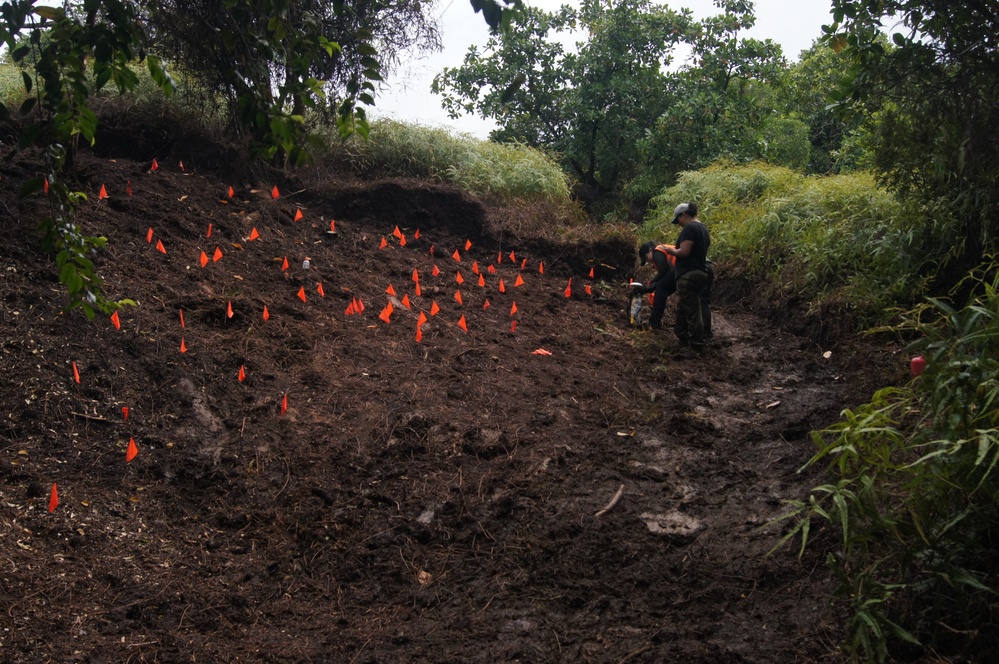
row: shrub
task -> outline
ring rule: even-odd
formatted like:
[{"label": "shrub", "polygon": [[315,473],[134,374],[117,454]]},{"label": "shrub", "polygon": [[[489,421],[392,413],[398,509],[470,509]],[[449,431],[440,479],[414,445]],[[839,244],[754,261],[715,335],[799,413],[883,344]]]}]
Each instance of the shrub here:
[{"label": "shrub", "polygon": [[[814,488],[808,501],[792,502],[794,525],[780,543],[800,535],[803,550],[816,521],[827,523],[838,535],[838,550],[829,554],[828,561],[842,579],[842,594],[852,606],[850,650],[870,661],[885,661],[893,639],[931,644],[935,650],[981,651],[974,639],[986,636],[997,601],[995,575],[999,568],[999,473],[999,276],[990,282],[977,279],[979,296],[961,310],[939,299],[913,310],[901,327],[924,335],[912,348],[926,359],[925,371],[906,386],[879,391],[869,403],[844,413],[844,421],[812,435],[820,450],[808,464],[828,463],[836,481]],[[983,268],[994,275],[992,261]]]}]

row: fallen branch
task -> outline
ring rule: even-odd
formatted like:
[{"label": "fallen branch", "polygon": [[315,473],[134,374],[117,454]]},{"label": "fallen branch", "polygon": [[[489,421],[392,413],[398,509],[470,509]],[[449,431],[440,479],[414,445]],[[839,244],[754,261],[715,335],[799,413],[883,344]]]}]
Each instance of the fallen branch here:
[{"label": "fallen branch", "polygon": [[622,497],[625,485],[622,483],[615,494],[610,501],[604,508],[600,510],[595,513],[595,517],[599,517],[606,513],[614,507]]},{"label": "fallen branch", "polygon": [[70,414],[76,417],[92,421],[105,422],[109,421],[105,418],[98,416],[89,415],[84,413],[80,413],[71,411]]}]

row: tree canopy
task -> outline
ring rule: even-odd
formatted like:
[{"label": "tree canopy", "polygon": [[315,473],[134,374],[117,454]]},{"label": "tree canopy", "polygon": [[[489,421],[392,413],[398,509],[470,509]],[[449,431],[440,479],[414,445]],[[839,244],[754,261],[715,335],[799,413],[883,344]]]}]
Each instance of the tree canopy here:
[{"label": "tree canopy", "polygon": [[[583,184],[585,195],[592,199],[613,194],[630,182],[637,199],[647,199],[682,170],[701,166],[720,156],[747,158],[763,156],[760,127],[765,127],[772,110],[769,88],[786,65],[777,43],[740,36],[756,21],[751,1],[718,0],[722,14],[696,22],[688,9],[677,11],[648,0],[586,0],[577,7],[567,5],[552,13],[530,8],[514,17],[514,29],[492,38],[482,51],[470,49],[462,66],[445,70],[435,79],[433,90],[443,95],[444,106],[453,117],[473,112],[495,119],[499,125],[493,139],[520,141],[558,153],[567,169]],[[573,49],[563,47],[565,34],[580,38]],[[686,51],[690,58],[677,60]],[[798,145],[807,151],[807,141]]]}]

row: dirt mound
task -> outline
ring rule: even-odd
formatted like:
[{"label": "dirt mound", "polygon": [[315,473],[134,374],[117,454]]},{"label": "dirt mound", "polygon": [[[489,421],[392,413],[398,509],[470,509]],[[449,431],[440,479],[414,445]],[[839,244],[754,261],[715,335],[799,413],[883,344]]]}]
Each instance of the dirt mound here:
[{"label": "dirt mound", "polygon": [[[14,191],[38,167],[23,156],[3,163],[0,308],[4,445],[0,454],[0,527],[4,564],[0,643],[6,661],[558,662],[834,662],[842,622],[829,603],[832,583],[817,554],[767,553],[780,531],[767,523],[817,479],[798,471],[813,449],[806,435],[899,374],[904,362],[889,350],[819,347],[747,313],[738,301],[716,304],[716,345],[703,357],[680,354],[672,337],[628,328],[622,284],[633,259],[628,243],[583,246],[504,231],[504,214],[452,188],[408,181],[275,180],[233,184],[192,160],[163,159],[155,172],[141,154],[81,154],[77,166],[90,198],[79,214],[85,230],[110,238],[98,264],[111,296],[138,300],[112,321],[59,313],[66,300],[29,229],[38,207],[15,202]],[[59,505],[48,512],[52,486],[58,484]],[[139,453],[126,462],[130,439]]]}]

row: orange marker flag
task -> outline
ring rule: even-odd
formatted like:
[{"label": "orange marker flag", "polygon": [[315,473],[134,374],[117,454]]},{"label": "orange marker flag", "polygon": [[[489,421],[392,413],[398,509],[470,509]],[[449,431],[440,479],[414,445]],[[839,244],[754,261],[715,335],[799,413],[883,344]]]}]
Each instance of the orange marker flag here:
[{"label": "orange marker flag", "polygon": [[414,235],[414,239],[419,239],[420,237],[420,230],[419,228],[415,231]]},{"label": "orange marker flag", "polygon": [[477,261],[474,261],[471,267],[473,273],[478,275],[480,273]]},{"label": "orange marker flag", "polygon": [[512,250],[509,255],[510,261],[514,263],[516,262],[515,258],[515,254]]},{"label": "orange marker flag", "polygon": [[462,315],[458,322],[458,326],[464,331],[467,333],[468,331],[467,326],[464,315]]},{"label": "orange marker flag", "polygon": [[439,276],[440,272],[439,268],[435,264],[432,271],[432,276],[436,277]]},{"label": "orange marker flag", "polygon": [[121,408],[121,409],[123,416],[123,421],[126,422],[128,421],[129,413],[129,408],[126,406]]},{"label": "orange marker flag", "polygon": [[348,305],[345,310],[345,315],[352,315],[356,313],[357,313],[354,306],[354,300],[351,300],[351,301]]},{"label": "orange marker flag", "polygon": [[516,314],[518,310],[518,308],[515,301],[512,304],[510,312],[510,316],[512,316]]},{"label": "orange marker flag", "polygon": [[496,264],[502,263],[502,252],[499,252],[498,255],[496,263],[498,263]]},{"label": "orange marker flag", "polygon": [[428,322],[428,320],[424,312],[421,310],[420,314],[419,314],[417,323],[418,327]]},{"label": "orange marker flag", "polygon": [[483,310],[487,309],[490,305],[488,298],[486,298],[483,304]]},{"label": "orange marker flag", "polygon": [[359,298],[358,297],[356,301],[355,308],[356,312],[359,313],[363,312],[365,308],[363,304],[363,301]]},{"label": "orange marker flag", "polygon": [[218,246],[216,249],[213,255],[213,262],[218,262],[223,256],[223,254]]},{"label": "orange marker flag", "polygon": [[570,278],[564,292],[565,297],[567,298],[571,297],[571,286],[572,278]]},{"label": "orange marker flag", "polygon": [[401,232],[397,225],[396,227],[395,225],[392,235],[396,237],[401,239],[403,237]]},{"label": "orange marker flag", "polygon": [[480,288],[485,286],[485,282],[484,278],[482,274],[479,274],[479,276],[477,284]]},{"label": "orange marker flag", "polygon": [[238,376],[237,376],[239,381],[242,382],[245,380],[246,375],[245,366],[241,365],[238,372]]},{"label": "orange marker flag", "polygon": [[287,257],[284,257],[283,262],[281,267],[281,271],[287,271],[289,268],[289,263]]},{"label": "orange marker flag", "polygon": [[335,224],[335,220],[331,218],[330,223],[330,233],[334,234],[336,233]]},{"label": "orange marker flag", "polygon": [[260,236],[256,228],[257,227],[253,227],[250,234],[248,238],[249,241],[253,241],[259,238]]},{"label": "orange marker flag", "polygon": [[497,272],[496,271],[493,265],[489,265],[487,269],[487,270],[490,274],[494,274]]},{"label": "orange marker flag", "polygon": [[283,397],[280,408],[280,416],[284,416],[286,414],[288,406],[288,396],[285,394]]},{"label": "orange marker flag", "polygon": [[429,250],[429,254],[432,256],[434,256],[435,246],[436,245],[431,245]]},{"label": "orange marker flag", "polygon": [[152,243],[153,235],[154,235],[154,231],[152,227],[150,227],[147,232],[146,239],[147,239],[147,243]]},{"label": "orange marker flag", "polygon": [[461,260],[460,255],[457,249],[456,249],[452,255],[452,257],[455,261],[460,262]]},{"label": "orange marker flag", "polygon": [[179,167],[182,173],[183,172],[185,171],[183,161],[179,161]]},{"label": "orange marker flag", "polygon": [[102,200],[108,197],[108,195],[104,184],[102,184],[99,193],[99,200]]},{"label": "orange marker flag", "polygon": [[520,274],[518,274],[514,286],[518,287],[522,286],[525,282]]},{"label": "orange marker flag", "polygon": [[186,353],[188,349],[187,349],[185,341],[186,340],[182,337],[180,344],[180,348],[179,349],[182,354]]},{"label": "orange marker flag", "polygon": [[183,311],[182,309],[177,310],[179,311],[180,326],[183,330],[185,327],[185,323]]},{"label": "orange marker flag", "polygon": [[419,282],[419,278],[418,269],[414,268],[412,275],[412,281],[413,281],[417,283]]},{"label": "orange marker flag", "polygon": [[540,274],[544,274],[544,271],[543,262],[539,262],[539,272]]},{"label": "orange marker flag", "polygon": [[317,291],[320,296],[324,298],[325,296],[324,290],[321,282],[317,284]]},{"label": "orange marker flag", "polygon": [[227,194],[229,198],[232,198],[234,195],[234,191],[231,185],[228,188]]},{"label": "orange marker flag", "polygon": [[212,229],[212,223],[209,223],[207,228],[206,235],[206,239],[211,237]]},{"label": "orange marker flag", "polygon": [[226,316],[231,319],[234,315],[233,310],[231,305],[231,301],[227,302]]},{"label": "orange marker flag", "polygon": [[379,316],[379,318],[389,325],[392,312],[393,314],[394,309],[393,305],[389,302],[382,311]]},{"label": "orange marker flag", "polygon": [[456,278],[456,282],[460,285],[464,283],[464,280],[460,272],[458,270]]},{"label": "orange marker flag", "polygon": [[388,245],[388,244],[387,240],[383,237],[382,237],[380,242],[379,249],[385,249]]},{"label": "orange marker flag", "polygon": [[516,319],[515,321],[514,319],[511,323],[510,333],[511,332],[512,333],[516,331],[517,323]]},{"label": "orange marker flag", "polygon": [[423,335],[422,330],[418,323],[415,333],[415,340],[418,344],[422,341]]},{"label": "orange marker flag", "polygon": [[278,187],[275,185],[272,190],[271,193],[272,198],[275,199],[279,198],[280,195]]},{"label": "orange marker flag", "polygon": [[434,316],[438,314],[440,310],[435,300],[434,300],[431,307],[430,312],[430,316]]},{"label": "orange marker flag", "polygon": [[502,277],[499,281],[498,289],[500,293],[505,293],[506,291],[505,285],[503,280]]},{"label": "orange marker flag", "polygon": [[457,292],[456,290],[454,297],[455,301],[459,304],[459,306],[463,305],[462,297],[459,289]]},{"label": "orange marker flag", "polygon": [[266,305],[264,305],[262,314],[262,318],[265,322],[269,320],[270,316],[269,311]]},{"label": "orange marker flag", "polygon": [[72,364],[72,368],[74,380],[78,385],[81,381],[80,376],[77,366],[74,360],[71,364]]},{"label": "orange marker flag", "polygon": [[304,302],[307,302],[306,292],[305,294],[304,286],[302,286],[299,291],[298,294],[299,299]]},{"label": "orange marker flag", "polygon": [[46,195],[49,191],[49,182],[47,178],[47,177],[43,179],[43,191]]},{"label": "orange marker flag", "polygon": [[385,291],[385,293],[391,296],[395,296],[396,292],[391,284],[389,284],[389,285]]},{"label": "orange marker flag", "polygon": [[419,282],[416,282],[415,287],[415,295],[419,298],[422,294],[421,289]]},{"label": "orange marker flag", "polygon": [[294,222],[300,221],[303,217],[304,216],[301,211],[300,208],[297,208],[293,220]]},{"label": "orange marker flag", "polygon": [[126,462],[130,462],[136,457],[138,453],[138,449],[133,437],[130,437],[126,453]]},{"label": "orange marker flag", "polygon": [[150,170],[155,171],[159,168],[157,160],[153,158]]},{"label": "orange marker flag", "polygon": [[406,309],[411,310],[411,306],[408,294],[405,294],[402,299],[401,303]]},{"label": "orange marker flag", "polygon": [[467,251],[471,248],[472,244],[470,240],[466,240],[465,247],[465,251]]},{"label": "orange marker flag", "polygon": [[594,268],[592,267],[591,266],[588,276],[591,279],[593,279],[595,275]]},{"label": "orange marker flag", "polygon": [[116,330],[120,330],[120,322],[118,312],[114,311],[111,316],[110,319],[112,323]]},{"label": "orange marker flag", "polygon": [[399,239],[399,243],[400,247],[404,247],[407,243],[405,238],[406,237],[402,236]]},{"label": "orange marker flag", "polygon": [[160,252],[164,254],[166,254],[167,253],[165,247],[162,242],[162,240],[157,240],[156,249]]},{"label": "orange marker flag", "polygon": [[585,284],[584,286],[584,290],[587,295],[592,295],[592,290],[590,284]]},{"label": "orange marker flag", "polygon": [[59,503],[57,485],[54,481],[52,486],[48,508],[48,510],[51,514],[57,507]]},{"label": "orange marker flag", "polygon": [[200,254],[199,261],[200,264],[203,269],[207,264],[209,260],[209,259],[206,253],[202,250]]},{"label": "orange marker flag", "polygon": [[520,270],[524,270],[526,268],[527,262],[527,258],[523,259],[521,265]]}]

